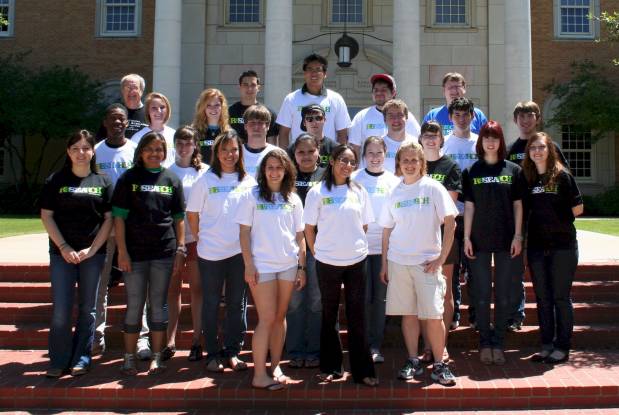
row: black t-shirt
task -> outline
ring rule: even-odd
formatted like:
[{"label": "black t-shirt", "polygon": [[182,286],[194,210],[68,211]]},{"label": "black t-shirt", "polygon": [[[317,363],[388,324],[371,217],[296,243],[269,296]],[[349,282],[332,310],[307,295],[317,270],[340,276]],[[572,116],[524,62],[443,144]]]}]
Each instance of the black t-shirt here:
[{"label": "black t-shirt", "polygon": [[306,196],[311,187],[320,182],[325,171],[325,168],[318,167],[311,173],[304,173],[299,170],[297,174],[296,181],[296,190],[304,205]]},{"label": "black t-shirt", "polygon": [[[134,134],[139,131],[143,128],[149,126],[146,122],[145,115],[145,107],[143,106],[137,109],[131,109],[127,108],[128,114],[128,125],[125,131],[125,138],[131,139]],[[96,141],[98,142],[104,140],[107,136],[107,130],[102,124],[96,135]]]},{"label": "black t-shirt", "polygon": [[210,165],[212,162],[211,158],[212,156],[212,150],[214,143],[215,139],[221,132],[220,128],[212,128],[208,127],[205,131],[199,131],[199,144],[203,162]]},{"label": "black t-shirt", "polygon": [[560,172],[554,184],[549,187],[547,177],[539,176],[533,186],[529,186],[525,196],[528,212],[528,236],[527,245],[528,249],[548,250],[553,249],[567,249],[575,246],[576,240],[576,231],[573,223],[575,219],[571,208],[583,203],[583,199],[573,176],[565,170]]},{"label": "black t-shirt", "polygon": [[185,208],[182,185],[179,178],[171,171],[165,168],[160,171],[152,172],[141,166],[136,166],[126,171],[119,179],[115,187],[112,200],[114,216],[125,217],[125,238],[129,255],[133,261],[141,261],[165,258],[173,255],[176,248],[176,238],[174,226],[174,218],[183,217]]},{"label": "black t-shirt", "polygon": [[[334,148],[338,146],[338,143],[327,137],[323,137],[319,150],[319,158],[318,163],[319,167],[326,168],[329,164],[329,160],[331,159],[331,155]],[[287,152],[291,160],[295,161],[294,148],[294,142],[288,146]]]},{"label": "black t-shirt", "polygon": [[444,155],[434,161],[427,161],[427,175],[441,183],[448,191],[454,191],[460,193],[462,192],[461,176],[461,172],[459,167],[452,159]]},{"label": "black t-shirt", "polygon": [[[105,175],[93,173],[84,178],[76,177],[69,168],[64,168],[48,177],[43,187],[40,199],[40,208],[53,211],[53,217],[64,239],[74,250],[78,251],[91,246],[104,220],[104,213],[111,211],[112,184],[109,178]],[[60,255],[59,248],[49,239],[49,250],[50,254]],[[105,243],[97,252],[104,254],[106,249]]]},{"label": "black t-shirt", "polygon": [[[248,137],[245,129],[243,116],[245,111],[249,106],[244,105],[239,101],[229,107],[229,119],[231,127],[236,130],[237,134],[241,137],[243,143],[247,143]],[[271,119],[268,132],[266,137],[277,136],[279,132],[279,126],[275,121],[278,115],[271,109],[267,107],[271,115]]]},{"label": "black t-shirt", "polygon": [[[519,137],[508,149],[507,159],[521,166],[524,159],[526,155],[525,150],[528,140],[524,140]],[[559,160],[563,165],[569,169],[569,164],[567,160],[562,152],[560,148],[557,144],[553,142],[555,146]]]},{"label": "black t-shirt", "polygon": [[462,178],[464,199],[474,203],[475,207],[470,238],[475,250],[487,252],[509,251],[514,234],[514,228],[515,224],[513,210],[513,202],[522,199],[527,187],[521,169],[517,164],[504,160],[492,165],[487,164],[484,160],[478,160],[469,168],[463,171]]}]

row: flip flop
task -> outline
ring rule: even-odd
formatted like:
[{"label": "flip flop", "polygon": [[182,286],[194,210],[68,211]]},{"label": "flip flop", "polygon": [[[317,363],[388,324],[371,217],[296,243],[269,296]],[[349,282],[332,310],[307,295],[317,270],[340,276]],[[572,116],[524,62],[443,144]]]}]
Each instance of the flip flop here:
[{"label": "flip flop", "polygon": [[281,383],[279,382],[275,382],[265,386],[257,386],[252,384],[252,388],[270,391],[278,391],[284,389],[285,386]]}]

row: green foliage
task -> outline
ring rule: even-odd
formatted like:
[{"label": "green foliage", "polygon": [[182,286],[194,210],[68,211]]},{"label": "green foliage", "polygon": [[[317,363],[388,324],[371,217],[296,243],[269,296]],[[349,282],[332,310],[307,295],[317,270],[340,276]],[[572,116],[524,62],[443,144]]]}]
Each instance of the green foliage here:
[{"label": "green foliage", "polygon": [[609,132],[619,131],[619,91],[616,85],[610,82],[602,75],[600,67],[587,60],[583,62],[574,62],[571,66],[572,77],[570,81],[563,83],[554,82],[544,88],[545,90],[555,95],[560,104],[551,119],[547,120],[547,124],[559,126],[566,124],[577,126],[586,131],[591,131],[591,136],[593,143]]},{"label": "green foliage", "polygon": [[[605,30],[601,38],[596,41],[600,42],[610,42],[611,44],[619,41],[619,12],[613,11],[612,13],[604,11],[598,16],[590,15],[589,19],[599,21]],[[614,65],[619,65],[619,59],[614,58],[613,61]]]},{"label": "green foliage", "polygon": [[606,191],[595,196],[585,196],[584,198],[585,214],[595,216],[619,216],[619,186],[615,186]]},{"label": "green foliage", "polygon": [[57,66],[32,70],[23,63],[27,54],[0,56],[0,143],[10,155],[12,160],[17,160],[21,174],[17,183],[5,191],[7,197],[13,192],[16,205],[20,205],[25,209],[32,209],[37,199],[36,184],[52,170],[58,167],[62,157],[52,162],[51,167],[45,168],[49,164],[43,162],[52,145],[60,145],[72,131],[82,128],[93,130],[99,126],[103,108],[99,82],[95,81],[75,67],[63,67]]}]

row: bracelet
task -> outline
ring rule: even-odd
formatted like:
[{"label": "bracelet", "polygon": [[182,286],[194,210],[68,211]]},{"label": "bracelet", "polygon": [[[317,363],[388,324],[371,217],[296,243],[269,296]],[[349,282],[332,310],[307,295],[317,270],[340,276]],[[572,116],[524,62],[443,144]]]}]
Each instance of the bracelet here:
[{"label": "bracelet", "polygon": [[179,252],[185,254],[187,253],[187,249],[185,245],[178,245],[176,249],[177,254]]},{"label": "bracelet", "polygon": [[470,237],[466,236],[464,236],[463,239],[465,241],[470,241]]},{"label": "bracelet", "polygon": [[62,243],[58,246],[59,250],[61,250],[69,245],[68,244],[66,241],[62,241],[64,242]]},{"label": "bracelet", "polygon": [[297,270],[306,271],[306,266],[300,265],[300,263],[297,267]]},{"label": "bracelet", "polygon": [[524,239],[523,236],[519,234],[515,234],[513,238],[513,240],[520,241],[521,243]]}]

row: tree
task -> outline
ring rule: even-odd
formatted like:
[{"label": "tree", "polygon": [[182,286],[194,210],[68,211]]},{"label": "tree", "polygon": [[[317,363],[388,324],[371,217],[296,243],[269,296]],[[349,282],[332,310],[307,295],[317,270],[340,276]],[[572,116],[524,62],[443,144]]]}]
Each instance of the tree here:
[{"label": "tree", "polygon": [[547,121],[547,125],[563,125],[568,124],[579,127],[586,131],[591,131],[591,136],[593,143],[608,133],[619,131],[619,91],[616,85],[608,81],[601,72],[601,68],[590,61],[572,63],[571,67],[572,77],[570,81],[563,83],[553,82],[544,89],[553,94],[559,102],[553,117]]},{"label": "tree", "polygon": [[[604,34],[601,38],[596,41],[600,42],[604,42],[615,43],[619,41],[619,12],[613,11],[612,13],[605,11],[598,16],[591,15],[588,17],[592,20],[595,20],[601,23],[605,30]],[[617,66],[619,66],[619,59],[614,58],[612,62]]]},{"label": "tree", "polygon": [[0,140],[9,158],[19,164],[20,178],[4,193],[18,196],[16,203],[23,208],[33,207],[38,197],[37,186],[41,179],[49,174],[51,170],[57,167],[64,156],[62,155],[51,163],[51,167],[45,168],[44,158],[49,156],[50,147],[56,143],[60,145],[73,130],[80,128],[95,129],[100,122],[102,111],[102,96],[100,92],[100,83],[95,81],[75,67],[64,67],[56,66],[31,70],[23,64],[25,54],[0,57]]}]

